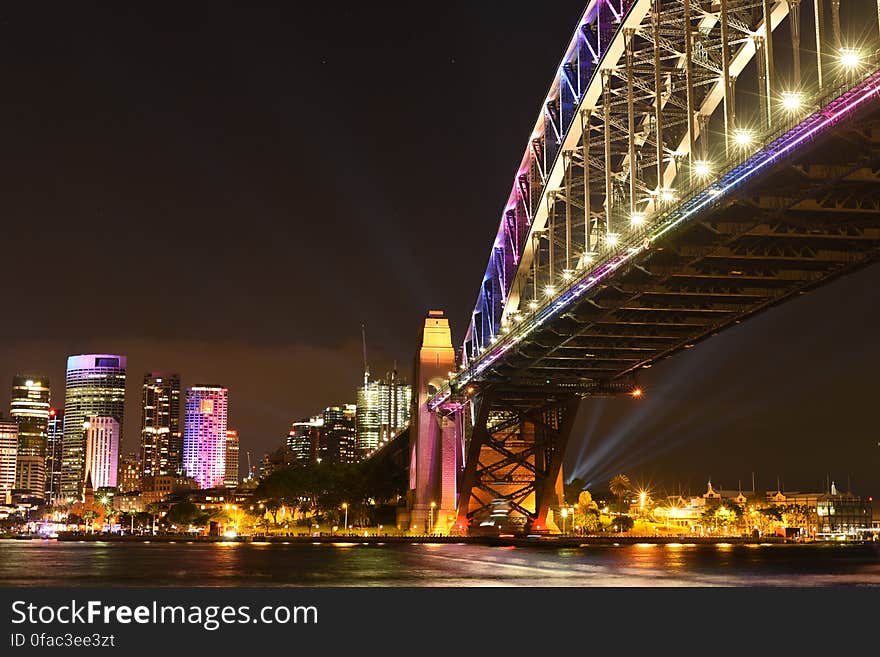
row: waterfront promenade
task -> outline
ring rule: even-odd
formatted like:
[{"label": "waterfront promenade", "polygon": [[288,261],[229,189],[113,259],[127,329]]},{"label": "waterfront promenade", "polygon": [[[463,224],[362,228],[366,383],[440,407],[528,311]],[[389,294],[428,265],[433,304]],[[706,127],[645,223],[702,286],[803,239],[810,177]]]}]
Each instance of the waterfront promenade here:
[{"label": "waterfront promenade", "polygon": [[796,542],[779,537],[707,536],[679,535],[681,536],[617,534],[534,536],[530,537],[402,535],[366,535],[352,533],[309,535],[240,536],[235,537],[168,534],[146,535],[93,534],[71,532],[59,534],[56,540],[70,542],[174,543],[179,544],[229,543],[233,542],[259,544],[282,544],[347,543],[371,545],[442,544],[462,544],[491,546],[550,547],[578,547],[586,545],[630,545],[643,543],[673,545],[751,544],[780,544]]}]

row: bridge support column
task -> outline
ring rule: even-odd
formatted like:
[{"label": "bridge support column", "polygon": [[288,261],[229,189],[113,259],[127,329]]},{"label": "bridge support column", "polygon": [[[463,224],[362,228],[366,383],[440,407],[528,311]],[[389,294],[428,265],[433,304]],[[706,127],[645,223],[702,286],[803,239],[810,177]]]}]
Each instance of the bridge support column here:
[{"label": "bridge support column", "polygon": [[446,534],[455,516],[457,481],[461,449],[461,433],[458,420],[431,412],[426,403],[444,384],[456,367],[449,322],[441,311],[430,311],[424,323],[421,345],[414,364],[413,389],[413,406],[410,440],[410,481],[407,499],[409,530],[415,533],[431,533]]},{"label": "bridge support column", "polygon": [[558,533],[550,511],[552,507],[562,504],[562,468],[565,451],[580,401],[577,397],[536,401],[531,408],[516,407],[508,402],[503,395],[490,392],[476,397],[473,431],[469,442],[461,484],[455,533],[467,533],[469,527],[489,516],[495,505],[500,504],[508,509],[512,517],[518,518],[526,531]]}]

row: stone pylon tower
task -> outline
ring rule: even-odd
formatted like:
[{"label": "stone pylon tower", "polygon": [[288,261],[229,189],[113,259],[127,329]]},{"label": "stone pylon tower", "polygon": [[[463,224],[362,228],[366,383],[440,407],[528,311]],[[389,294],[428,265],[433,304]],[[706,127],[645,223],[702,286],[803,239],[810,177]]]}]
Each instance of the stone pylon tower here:
[{"label": "stone pylon tower", "polygon": [[413,408],[410,433],[410,478],[408,498],[409,530],[419,533],[428,532],[446,534],[450,525],[455,522],[457,495],[457,479],[461,457],[460,433],[455,419],[443,417],[430,411],[426,403],[444,384],[456,367],[449,322],[442,311],[430,310],[425,320],[420,348],[414,361],[413,392],[412,398]]}]

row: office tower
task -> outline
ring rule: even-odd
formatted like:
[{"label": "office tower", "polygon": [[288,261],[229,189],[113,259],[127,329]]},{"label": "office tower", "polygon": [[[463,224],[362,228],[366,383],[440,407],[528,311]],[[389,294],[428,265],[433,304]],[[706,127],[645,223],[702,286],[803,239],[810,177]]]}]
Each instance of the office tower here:
[{"label": "office tower", "polygon": [[396,370],[391,370],[383,380],[370,381],[365,373],[365,383],[357,392],[357,446],[360,457],[364,458],[377,448],[386,443],[409,424],[411,399],[411,387],[398,377]]},{"label": "office tower", "polygon": [[225,462],[225,478],[224,485],[227,487],[237,487],[239,482],[239,453],[240,445],[238,432],[233,429],[228,429],[226,433]]},{"label": "office tower", "polygon": [[50,505],[54,505],[60,498],[61,467],[62,459],[63,429],[63,409],[50,409],[48,413],[46,458],[45,465],[45,500]]},{"label": "office tower", "polygon": [[5,420],[0,413],[0,504],[11,504],[11,494],[15,484],[16,470],[16,458],[18,447],[18,424],[13,420]]},{"label": "office tower", "polygon": [[364,385],[357,389],[356,406],[356,441],[359,454],[363,457],[379,446],[379,435],[380,381],[365,381]]},{"label": "office tower", "polygon": [[160,373],[148,373],[144,375],[142,404],[141,457],[142,477],[173,475],[179,475],[182,470],[182,433],[180,429],[180,378],[178,374]]},{"label": "office tower", "polygon": [[94,489],[117,486],[120,432],[119,422],[113,417],[92,415],[87,417],[84,426],[86,450],[85,459],[85,471],[90,478]]},{"label": "office tower", "polygon": [[355,463],[358,459],[356,443],[356,404],[345,404],[345,405],[326,408],[322,416],[323,424],[320,431],[318,463]]},{"label": "office tower", "polygon": [[18,425],[18,445],[15,488],[21,494],[42,499],[45,495],[45,469],[50,392],[48,379],[41,377],[18,375],[13,377],[10,416]]},{"label": "office tower", "polygon": [[119,460],[117,485],[119,493],[124,493],[142,490],[142,468],[141,461],[138,454],[132,453],[121,456]]},{"label": "office tower", "polygon": [[320,432],[323,422],[323,416],[313,416],[312,418],[292,423],[287,438],[287,447],[293,453],[297,463],[302,465],[314,463],[318,457]]},{"label": "office tower", "polygon": [[126,356],[103,354],[71,355],[67,362],[65,401],[63,424],[63,445],[60,495],[65,501],[80,500],[85,474],[85,439],[84,424],[89,416],[114,417],[118,422],[121,441],[124,429],[123,413],[126,370]]},{"label": "office tower", "polygon": [[224,387],[201,385],[186,389],[184,424],[184,474],[195,479],[201,489],[223,486],[226,474],[225,461],[227,422],[228,390]]}]

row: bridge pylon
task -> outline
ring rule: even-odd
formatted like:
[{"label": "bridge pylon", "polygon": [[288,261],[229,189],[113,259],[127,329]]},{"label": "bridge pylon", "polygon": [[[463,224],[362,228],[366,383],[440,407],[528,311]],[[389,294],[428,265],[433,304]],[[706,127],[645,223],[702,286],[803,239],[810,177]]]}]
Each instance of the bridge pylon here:
[{"label": "bridge pylon", "polygon": [[413,407],[410,437],[409,491],[407,497],[407,512],[398,518],[398,525],[416,533],[428,533],[447,534],[456,514],[458,473],[461,467],[462,443],[459,418],[432,412],[426,402],[441,389],[456,369],[455,353],[452,344],[449,322],[442,311],[431,310],[424,321],[420,347],[415,359],[413,381]]}]

